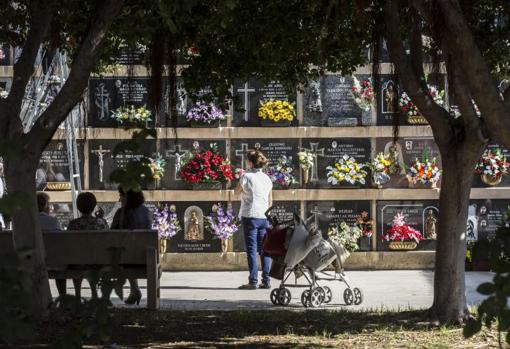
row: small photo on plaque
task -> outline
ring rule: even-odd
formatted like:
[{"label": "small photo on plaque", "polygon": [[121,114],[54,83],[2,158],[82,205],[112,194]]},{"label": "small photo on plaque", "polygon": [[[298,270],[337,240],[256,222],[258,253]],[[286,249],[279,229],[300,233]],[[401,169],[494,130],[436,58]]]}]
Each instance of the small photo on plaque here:
[{"label": "small photo on plaque", "polygon": [[466,229],[466,239],[469,241],[474,241],[482,239],[494,239],[497,230],[505,224],[507,217],[507,213],[510,206],[510,200],[492,199],[480,199],[478,200],[470,200],[468,211],[468,217]]}]

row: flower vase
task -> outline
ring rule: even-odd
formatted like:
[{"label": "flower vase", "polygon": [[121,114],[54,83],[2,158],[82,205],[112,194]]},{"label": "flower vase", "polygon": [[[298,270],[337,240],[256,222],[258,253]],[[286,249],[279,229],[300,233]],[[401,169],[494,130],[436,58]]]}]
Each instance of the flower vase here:
[{"label": "flower vase", "polygon": [[221,240],[221,245],[222,253],[224,253],[228,252],[229,248],[229,239],[230,241],[229,237],[228,239]]},{"label": "flower vase", "polygon": [[361,236],[359,240],[359,246],[361,251],[370,251],[371,249],[371,243],[372,237],[370,236]]},{"label": "flower vase", "polygon": [[167,247],[167,239],[160,239],[159,242],[159,253],[160,255],[164,255],[166,253]]},{"label": "flower vase", "polygon": [[372,175],[372,181],[375,186],[380,189],[383,188],[383,184],[384,184],[390,181],[391,177],[386,173],[382,172],[373,172]]},{"label": "flower vase", "polygon": [[215,128],[219,127],[220,123],[220,121],[219,120],[215,120],[209,123],[192,120],[190,123],[192,128]]},{"label": "flower vase", "polygon": [[394,250],[415,250],[418,245],[416,242],[412,241],[390,241],[388,245],[389,249]]},{"label": "flower vase", "polygon": [[495,176],[484,174],[482,174],[481,177],[482,182],[490,186],[495,186],[501,183],[502,179],[502,176],[495,177]]},{"label": "flower vase", "polygon": [[302,179],[304,184],[308,184],[309,180],[309,168],[302,168]]},{"label": "flower vase", "polygon": [[287,127],[291,125],[291,121],[287,120],[281,120],[277,122],[275,122],[271,120],[265,119],[261,119],[261,125],[264,127]]},{"label": "flower vase", "polygon": [[368,109],[362,109],[361,114],[361,125],[364,126],[368,126],[372,125],[372,109],[370,108],[366,108]]}]

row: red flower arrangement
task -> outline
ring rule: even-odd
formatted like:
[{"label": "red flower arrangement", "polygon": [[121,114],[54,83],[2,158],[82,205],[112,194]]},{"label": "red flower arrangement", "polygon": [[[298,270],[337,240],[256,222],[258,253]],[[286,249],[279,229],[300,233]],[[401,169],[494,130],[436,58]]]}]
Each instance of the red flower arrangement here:
[{"label": "red flower arrangement", "polygon": [[194,153],[189,153],[180,170],[179,175],[186,182],[194,184],[201,183],[213,183],[224,182],[232,180],[234,176],[232,167],[228,160],[219,154],[216,144],[211,144],[209,149],[201,151],[197,149]]},{"label": "red flower arrangement", "polygon": [[415,229],[406,224],[405,220],[405,216],[401,213],[396,213],[398,214],[394,217],[392,227],[387,230],[383,235],[382,238],[387,241],[408,241],[413,240],[417,243],[424,239],[421,233]]}]

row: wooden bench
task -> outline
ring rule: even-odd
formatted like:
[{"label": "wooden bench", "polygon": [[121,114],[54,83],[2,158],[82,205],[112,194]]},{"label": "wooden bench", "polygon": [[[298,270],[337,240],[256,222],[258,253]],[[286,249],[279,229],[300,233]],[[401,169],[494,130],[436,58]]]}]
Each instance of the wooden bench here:
[{"label": "wooden bench", "polygon": [[[62,266],[64,268],[56,268],[48,272],[50,278],[59,279],[84,278],[88,270],[84,266],[92,266],[96,265],[105,266],[112,265],[113,257],[112,250],[121,250],[119,263],[123,269],[124,275],[129,278],[147,279],[147,305],[149,309],[159,309],[160,290],[159,279],[160,275],[159,252],[159,245],[157,232],[153,230],[108,230],[106,231],[70,231],[44,232],[43,236],[46,252],[46,265],[54,267]],[[0,255],[5,255],[13,252],[12,232],[0,232]],[[69,265],[81,266],[77,269],[67,269]]]}]

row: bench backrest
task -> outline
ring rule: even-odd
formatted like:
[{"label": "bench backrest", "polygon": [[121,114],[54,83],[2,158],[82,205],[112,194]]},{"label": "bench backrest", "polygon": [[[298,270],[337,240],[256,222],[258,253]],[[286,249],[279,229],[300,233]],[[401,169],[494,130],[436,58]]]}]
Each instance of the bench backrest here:
[{"label": "bench backrest", "polygon": [[[71,231],[43,232],[43,237],[46,253],[46,265],[87,264],[112,264],[112,248],[122,248],[122,252],[120,255],[120,264],[127,264],[145,265],[147,262],[147,249],[158,249],[159,245],[157,232],[153,230],[107,230],[103,231]],[[13,252],[12,232],[0,232],[0,255],[8,254]]]}]

